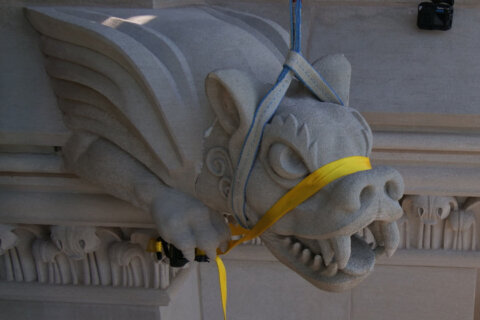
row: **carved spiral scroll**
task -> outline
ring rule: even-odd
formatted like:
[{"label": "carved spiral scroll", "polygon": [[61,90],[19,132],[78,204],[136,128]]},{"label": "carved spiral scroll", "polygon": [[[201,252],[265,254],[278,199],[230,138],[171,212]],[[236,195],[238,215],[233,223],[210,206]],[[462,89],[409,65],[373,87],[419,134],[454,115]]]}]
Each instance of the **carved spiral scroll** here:
[{"label": "carved spiral scroll", "polygon": [[218,188],[220,193],[224,198],[228,198],[230,191],[232,181],[233,171],[233,167],[227,150],[221,147],[216,147],[209,150],[206,157],[206,165],[210,173],[215,176],[220,178],[218,182]]},{"label": "carved spiral scroll", "polygon": [[233,168],[227,151],[221,147],[215,147],[208,151],[206,159],[206,163],[207,167],[212,174],[218,177],[222,177],[226,175],[231,175],[233,170],[231,169]]}]

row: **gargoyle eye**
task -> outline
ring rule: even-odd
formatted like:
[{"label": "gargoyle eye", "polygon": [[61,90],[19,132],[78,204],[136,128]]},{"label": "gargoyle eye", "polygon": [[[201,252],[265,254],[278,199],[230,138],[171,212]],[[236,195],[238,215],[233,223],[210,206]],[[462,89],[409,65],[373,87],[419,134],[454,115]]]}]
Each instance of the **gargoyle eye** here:
[{"label": "gargoyle eye", "polygon": [[282,143],[277,142],[271,145],[268,154],[268,161],[274,173],[281,177],[285,179],[297,179],[305,176],[308,174],[308,170],[302,159],[293,149]]}]

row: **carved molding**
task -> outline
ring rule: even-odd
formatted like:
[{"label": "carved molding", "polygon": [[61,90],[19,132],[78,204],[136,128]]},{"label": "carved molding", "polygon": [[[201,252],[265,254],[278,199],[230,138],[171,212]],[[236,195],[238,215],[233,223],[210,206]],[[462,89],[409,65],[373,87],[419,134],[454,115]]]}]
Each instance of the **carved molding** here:
[{"label": "carved molding", "polygon": [[409,195],[404,198],[402,204],[405,213],[401,221],[397,221],[400,231],[401,237],[400,248],[461,250],[464,251],[474,251],[478,247],[477,240],[477,225],[476,221],[480,215],[480,198],[466,198],[444,197],[423,195],[421,196]]},{"label": "carved molding", "polygon": [[146,229],[115,228],[97,227],[63,226],[9,225],[1,224],[0,229],[0,280],[16,282],[29,282],[55,285],[106,286],[132,288],[166,289],[180,270],[172,268],[163,261],[158,261],[154,253],[150,253],[146,251],[149,239],[156,236],[155,230]]}]

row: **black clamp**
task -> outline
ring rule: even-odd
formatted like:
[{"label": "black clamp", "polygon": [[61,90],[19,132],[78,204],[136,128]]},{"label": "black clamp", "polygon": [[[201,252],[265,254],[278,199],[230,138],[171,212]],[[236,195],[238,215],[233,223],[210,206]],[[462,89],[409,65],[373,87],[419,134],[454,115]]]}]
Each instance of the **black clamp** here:
[{"label": "black clamp", "polygon": [[[154,245],[150,251],[154,251],[158,260],[159,261],[166,257],[168,258],[170,266],[176,268],[180,268],[186,265],[190,261],[185,258],[181,250],[180,250],[173,245],[167,242],[160,237],[158,237],[155,241]],[[209,258],[204,251],[197,248],[195,251],[195,261],[200,262],[209,262]]]}]

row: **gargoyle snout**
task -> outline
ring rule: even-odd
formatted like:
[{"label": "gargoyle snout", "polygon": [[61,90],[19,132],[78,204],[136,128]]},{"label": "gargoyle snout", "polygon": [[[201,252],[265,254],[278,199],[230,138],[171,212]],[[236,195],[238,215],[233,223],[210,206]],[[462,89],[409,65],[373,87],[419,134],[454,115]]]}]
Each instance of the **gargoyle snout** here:
[{"label": "gargoyle snout", "polygon": [[398,201],[403,197],[404,185],[402,177],[395,169],[388,167],[377,167],[371,170],[359,172],[346,177],[340,181],[335,191],[335,195],[341,195],[343,203],[340,205],[348,212],[356,212],[362,208],[370,208],[369,212],[372,212],[372,208],[376,207],[376,215],[375,220],[393,221],[399,218],[402,214]]}]

